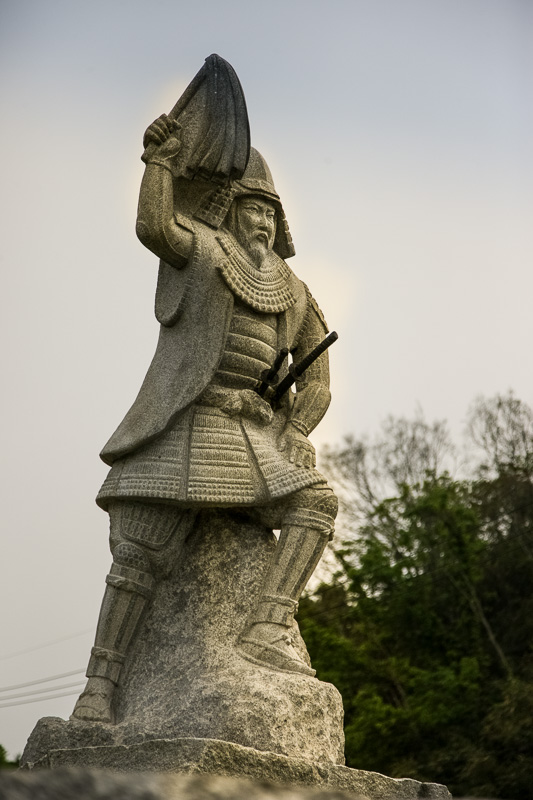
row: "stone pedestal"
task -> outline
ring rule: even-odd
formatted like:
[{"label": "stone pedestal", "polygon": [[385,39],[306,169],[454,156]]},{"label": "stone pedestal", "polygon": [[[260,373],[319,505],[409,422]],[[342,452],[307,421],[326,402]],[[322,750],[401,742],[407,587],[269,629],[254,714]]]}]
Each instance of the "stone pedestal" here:
[{"label": "stone pedestal", "polygon": [[[192,738],[221,740],[290,757],[328,763],[344,763],[343,710],[341,697],[334,686],[300,674],[280,672],[252,664],[238,655],[234,646],[261,588],[263,574],[276,546],[274,533],[228,511],[202,511],[169,578],[159,584],[128,654],[115,702],[116,725],[89,724],[74,720],[47,726],[51,749],[105,745],[129,745],[156,739]],[[35,737],[30,737],[23,759],[31,763],[45,756],[45,740],[40,733],[38,750]],[[294,633],[299,651],[309,663],[306,647],[294,622]]]},{"label": "stone pedestal", "polygon": [[[213,739],[176,739],[171,740],[153,740],[131,745],[74,747],[70,749],[51,750],[35,767],[62,768],[95,768],[118,772],[202,774],[244,778],[260,783],[265,792],[265,782],[269,784],[310,786],[341,790],[363,800],[452,800],[446,786],[424,783],[409,779],[393,779],[378,773],[352,769],[343,766],[291,758]],[[56,718],[45,718],[39,722],[32,736],[34,748],[41,736],[49,737],[59,733],[59,724],[63,721]]]},{"label": "stone pedestal", "polygon": [[[115,699],[116,725],[50,718],[41,718],[29,739],[21,761],[24,767],[96,767],[122,771],[135,770],[182,773],[208,773],[285,783],[329,786],[354,792],[371,800],[429,798],[445,800],[451,796],[443,786],[396,779],[344,767],[343,706],[336,687],[311,677],[264,668],[242,659],[235,650],[237,638],[260,591],[263,574],[275,549],[274,533],[229,512],[201,512],[170,577],[159,584],[126,660],[120,686]],[[296,622],[293,631],[301,656],[310,661]]]}]

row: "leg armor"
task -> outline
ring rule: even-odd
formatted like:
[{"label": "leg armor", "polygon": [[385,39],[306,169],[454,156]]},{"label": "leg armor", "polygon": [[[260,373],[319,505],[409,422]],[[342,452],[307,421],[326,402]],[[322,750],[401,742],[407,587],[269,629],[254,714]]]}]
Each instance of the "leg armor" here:
[{"label": "leg armor", "polygon": [[95,642],[87,671],[87,677],[100,677],[107,678],[117,684],[127,648],[132,638],[146,603],[151,595],[154,582],[146,555],[138,545],[128,542],[123,542],[114,549],[112,567],[106,579],[106,588],[98,622]]},{"label": "leg armor", "polygon": [[292,626],[301,593],[313,573],[332,534],[334,521],[337,511],[337,499],[329,487],[323,485],[302,490],[291,497],[283,516],[280,538],[274,555],[274,559],[267,571],[259,600],[248,621],[247,627],[240,638],[240,651],[246,658],[262,665],[281,670],[313,675],[314,671],[303,662],[294,648],[289,630]]},{"label": "leg armor", "polygon": [[188,522],[193,518],[189,512],[182,513],[171,507],[132,503],[115,503],[110,508],[110,520],[111,524],[110,543],[113,556],[112,567],[106,579],[106,588],[99,617],[94,645],[86,674],[89,679],[87,686],[76,704],[72,718],[106,722],[112,722],[111,704],[114,688],[118,683],[127,651],[145,607],[151,596],[155,577],[169,571],[173,562],[168,551],[177,547],[177,543],[173,540],[171,549],[168,545],[172,536],[180,529],[181,537],[173,536],[181,544],[188,530],[184,523],[184,516]]}]

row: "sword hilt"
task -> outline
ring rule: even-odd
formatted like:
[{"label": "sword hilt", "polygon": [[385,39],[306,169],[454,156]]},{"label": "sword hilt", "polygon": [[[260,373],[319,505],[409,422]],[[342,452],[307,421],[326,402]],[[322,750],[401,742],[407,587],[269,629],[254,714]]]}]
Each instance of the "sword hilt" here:
[{"label": "sword hilt", "polygon": [[273,404],[278,402],[281,398],[295,382],[316,359],[330,346],[338,339],[338,335],[334,330],[306,356],[299,362],[295,364],[291,364],[289,368],[289,374],[280,382],[275,391],[272,401]]}]

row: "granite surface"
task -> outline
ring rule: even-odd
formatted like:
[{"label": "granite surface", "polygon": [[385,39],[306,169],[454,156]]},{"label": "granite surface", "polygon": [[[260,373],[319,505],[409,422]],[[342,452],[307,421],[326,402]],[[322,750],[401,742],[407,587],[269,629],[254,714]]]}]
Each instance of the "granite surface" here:
[{"label": "granite surface", "polygon": [[326,787],[308,787],[282,786],[265,782],[254,782],[246,779],[203,774],[175,775],[134,772],[126,775],[107,771],[84,768],[59,768],[51,772],[36,770],[30,773],[0,774],[0,800],[369,800],[363,796]]},{"label": "granite surface", "polygon": [[[243,520],[237,521],[230,512],[215,511],[202,513],[176,567],[167,579],[160,582],[125,662],[123,678],[115,696],[115,725],[53,718],[43,718],[26,746],[24,761],[36,761],[49,749],[111,745],[129,745],[154,739],[197,738],[218,739],[290,757],[330,763],[344,763],[343,706],[337,688],[312,677],[268,669],[241,658],[234,646],[261,586],[262,575],[275,547],[275,536],[267,529]],[[295,621],[291,632],[303,659],[310,661]]]},{"label": "granite surface", "polygon": [[[47,767],[55,769],[62,767],[96,767],[125,772],[133,771],[215,774],[232,777],[244,777],[258,781],[267,781],[273,784],[296,784],[342,790],[372,800],[416,800],[421,797],[430,800],[450,800],[451,796],[446,787],[437,784],[423,783],[409,779],[393,779],[378,773],[352,769],[338,765],[306,761],[212,739],[177,739],[173,740],[154,740],[138,744],[114,746],[94,746],[52,750],[36,764],[27,763],[27,767]],[[48,725],[53,726],[54,721],[51,717]]]}]

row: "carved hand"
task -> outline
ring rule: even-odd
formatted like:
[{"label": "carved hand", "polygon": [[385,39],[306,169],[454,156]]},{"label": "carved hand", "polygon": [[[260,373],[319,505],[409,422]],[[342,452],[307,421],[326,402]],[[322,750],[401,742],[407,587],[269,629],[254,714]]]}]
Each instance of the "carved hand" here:
[{"label": "carved hand", "polygon": [[257,422],[262,425],[270,424],[273,417],[273,412],[269,404],[253,390],[236,390],[228,388],[213,386],[208,386],[201,396],[200,401],[219,408],[232,417],[241,415]]},{"label": "carved hand", "polygon": [[302,466],[308,468],[312,468],[316,466],[316,454],[314,448],[305,435],[288,423],[283,432],[279,440],[278,449],[282,451],[288,450],[289,460],[298,466]]},{"label": "carved hand", "polygon": [[179,135],[181,127],[176,121],[164,113],[148,127],[144,135],[143,142],[145,150],[142,156],[142,161],[149,162],[162,163],[175,157],[181,149],[182,145]]}]

